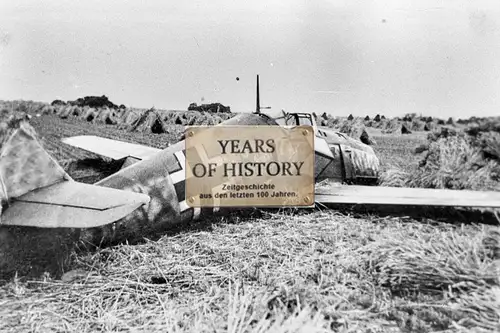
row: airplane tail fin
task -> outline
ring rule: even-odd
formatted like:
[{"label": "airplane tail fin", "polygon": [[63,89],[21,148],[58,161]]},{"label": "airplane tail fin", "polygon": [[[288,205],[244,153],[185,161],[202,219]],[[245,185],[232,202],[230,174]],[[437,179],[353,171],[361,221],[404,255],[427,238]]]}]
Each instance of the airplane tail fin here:
[{"label": "airplane tail fin", "polygon": [[0,225],[14,225],[55,228],[60,227],[86,228],[101,225],[115,221],[131,212],[141,205],[149,202],[149,197],[142,194],[109,189],[96,186],[79,183],[73,180],[57,162],[49,154],[40,143],[34,130],[24,117],[9,112],[0,115],[0,192],[1,210]]},{"label": "airplane tail fin", "polygon": [[35,131],[28,123],[18,116],[15,115],[10,117],[7,121],[2,121],[1,126],[0,138],[1,142],[0,153],[0,196],[3,204],[11,198],[20,196],[35,189],[51,185],[57,182],[71,179],[61,166],[48,154],[37,139]]}]

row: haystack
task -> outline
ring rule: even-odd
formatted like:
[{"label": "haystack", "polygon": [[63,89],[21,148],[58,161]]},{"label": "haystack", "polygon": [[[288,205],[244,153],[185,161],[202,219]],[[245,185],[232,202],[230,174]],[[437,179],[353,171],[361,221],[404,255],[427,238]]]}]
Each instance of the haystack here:
[{"label": "haystack", "polygon": [[54,106],[53,107],[53,114],[60,115],[66,108],[66,106],[64,105],[56,105]]},{"label": "haystack", "polygon": [[203,113],[199,111],[187,111],[189,112],[184,112],[185,115],[187,115],[187,118],[193,117],[197,117],[198,118],[205,113],[206,114],[213,114],[209,112],[205,112]]},{"label": "haystack", "polygon": [[[402,186],[409,187],[436,188],[443,188],[463,190],[481,190],[500,191],[499,177],[500,173],[500,131],[491,130],[489,126],[494,125],[494,120],[488,120],[484,128],[469,127],[464,130],[459,130],[452,127],[442,127],[439,132],[435,131],[427,135],[427,143],[417,148],[414,152],[423,154],[421,160],[409,170],[403,172],[403,178]],[[389,186],[390,179],[386,177],[383,186]]]},{"label": "haystack", "polygon": [[167,125],[163,120],[158,112],[153,108],[148,110],[144,113],[136,120],[131,124],[130,131],[138,131],[142,132],[158,134],[167,133]]},{"label": "haystack", "polygon": [[393,133],[399,130],[400,128],[400,124],[398,120],[397,119],[393,119],[387,120],[387,118],[383,125],[383,129],[384,129],[386,133]]},{"label": "haystack", "polygon": [[198,119],[198,124],[202,125],[206,125],[207,120],[209,116],[208,117],[205,113],[201,113],[200,117]]},{"label": "haystack", "polygon": [[333,128],[335,129],[342,133],[344,133],[352,137],[353,137],[352,134],[356,135],[355,131],[356,132],[358,133],[358,138],[360,134],[361,135],[362,130],[364,126],[362,122],[360,122],[360,119],[355,119],[354,121],[350,121],[344,120],[336,124],[337,125]]},{"label": "haystack", "polygon": [[73,106],[72,109],[71,115],[76,117],[80,117],[81,112],[82,114],[82,110],[81,108],[77,106]]},{"label": "haystack", "polygon": [[59,117],[63,119],[67,119],[70,116],[72,112],[72,106],[68,105],[66,106],[60,106],[61,110],[60,109]]},{"label": "haystack", "polygon": [[404,124],[402,124],[401,129],[401,134],[410,134],[413,132]]},{"label": "haystack", "polygon": [[235,115],[231,113],[221,113],[217,115],[220,117],[222,117],[220,118],[224,121],[229,119],[233,117]]},{"label": "haystack", "polygon": [[359,138],[361,142],[367,145],[373,145],[374,143],[374,142],[370,137],[366,130],[364,129],[363,129],[361,134]]},{"label": "haystack", "polygon": [[376,127],[379,123],[376,122],[372,120],[365,120],[364,122],[364,126],[367,127]]},{"label": "haystack", "polygon": [[53,114],[54,112],[54,107],[49,105],[45,105],[47,106],[43,106],[45,107],[43,108],[41,113],[44,115]]},{"label": "haystack", "polygon": [[214,124],[217,125],[221,123],[222,121],[223,123],[223,119],[217,115],[215,116],[214,117]]},{"label": "haystack", "polygon": [[175,117],[175,122],[173,122],[177,125],[182,125],[184,124],[183,120],[181,116],[177,115],[176,119]]},{"label": "haystack", "polygon": [[85,116],[90,108],[91,107],[86,106],[84,107],[78,107],[80,112],[79,111],[78,119],[82,120],[86,120],[85,117]]},{"label": "haystack", "polygon": [[164,114],[163,120],[166,124],[171,125],[173,124],[173,119],[175,119],[175,113],[171,111],[163,113],[163,116]]},{"label": "haystack", "polygon": [[145,111],[143,110],[136,109],[130,108],[125,111],[121,116],[121,123],[127,125],[125,126],[130,126],[135,122],[143,115]]},{"label": "haystack", "polygon": [[372,140],[367,132],[362,119],[358,118],[351,121],[345,119],[341,121],[338,120],[335,124],[331,127],[338,131],[347,135],[352,138],[360,141],[365,144],[370,145],[374,144],[374,141]]},{"label": "haystack", "polygon": [[98,116],[98,112],[93,108],[89,108],[85,113],[84,112],[83,119],[89,122],[93,122]]},{"label": "haystack", "polygon": [[101,108],[98,113],[97,119],[96,120],[101,123],[104,123],[108,125],[116,125],[118,122],[118,118],[115,112],[106,107],[107,108]]},{"label": "haystack", "polygon": [[370,127],[384,130],[385,129],[387,128],[389,121],[380,117],[380,119],[379,121],[375,121],[375,119],[364,123],[368,127]]},{"label": "haystack", "polygon": [[348,120],[350,121],[354,119],[353,115],[351,114],[350,114],[347,119]]},{"label": "haystack", "polygon": [[190,117],[190,119],[188,119],[187,124],[188,126],[192,126],[197,124],[197,118],[199,117],[197,117],[193,115],[193,116]]}]

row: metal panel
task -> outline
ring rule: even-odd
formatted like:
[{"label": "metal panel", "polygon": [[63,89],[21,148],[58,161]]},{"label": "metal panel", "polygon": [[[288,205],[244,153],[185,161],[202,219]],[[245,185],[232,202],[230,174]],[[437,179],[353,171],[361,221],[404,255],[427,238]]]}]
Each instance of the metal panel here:
[{"label": "metal panel", "polygon": [[3,212],[0,225],[7,225],[28,226],[44,228],[86,228],[100,226],[113,222],[129,214],[141,206],[148,203],[150,199],[147,195],[84,184],[73,181],[65,181],[45,188],[39,189],[13,200]]},{"label": "metal panel", "polygon": [[56,205],[77,207],[98,210],[103,210],[123,205],[132,204],[137,202],[146,203],[149,201],[149,197],[142,194],[119,190],[71,181],[63,181],[51,186],[35,190],[15,199],[15,201],[37,203],[51,205]]},{"label": "metal panel", "polygon": [[12,206],[3,213],[1,225],[29,226],[41,228],[89,228],[102,226],[116,221],[132,212],[142,205],[142,201],[126,205],[122,205],[104,210],[98,210],[79,207],[60,206],[29,202],[14,202]]},{"label": "metal panel", "polygon": [[369,204],[394,205],[445,206],[470,207],[500,208],[500,193],[496,192],[457,190],[434,189],[412,188],[382,187],[347,185],[337,185],[333,184],[316,190],[315,199],[316,203],[329,204]]},{"label": "metal panel", "polygon": [[159,149],[142,145],[129,143],[95,136],[76,136],[62,139],[62,142],[94,153],[103,156],[117,160],[130,156],[139,159],[147,159],[161,151],[161,149]]}]

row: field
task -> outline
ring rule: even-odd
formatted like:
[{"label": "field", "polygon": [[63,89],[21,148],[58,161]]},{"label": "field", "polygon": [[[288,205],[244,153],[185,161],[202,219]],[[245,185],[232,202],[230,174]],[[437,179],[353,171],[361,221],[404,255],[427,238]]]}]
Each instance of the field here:
[{"label": "field", "polygon": [[[500,231],[496,225],[475,224],[473,220],[440,222],[432,216],[418,219],[400,214],[390,216],[351,209],[329,210],[318,207],[313,210],[259,210],[201,221],[136,244],[127,244],[95,251],[76,251],[61,278],[47,274],[37,277],[19,277],[3,281],[0,290],[0,332],[150,332],[494,332],[500,330],[500,293],[498,264],[500,257]],[[87,122],[72,116],[63,119],[54,113],[30,119],[46,147],[61,163],[97,157],[59,143],[59,138],[71,135],[90,134],[150,145],[161,148],[176,141],[181,136],[183,125],[169,124],[167,133],[157,134],[131,131],[111,124]],[[410,173],[419,163],[421,156],[414,154],[415,148],[427,142],[426,134],[415,132],[410,135],[374,133],[370,133],[375,142],[374,148],[381,160],[384,172],[396,168]]]}]

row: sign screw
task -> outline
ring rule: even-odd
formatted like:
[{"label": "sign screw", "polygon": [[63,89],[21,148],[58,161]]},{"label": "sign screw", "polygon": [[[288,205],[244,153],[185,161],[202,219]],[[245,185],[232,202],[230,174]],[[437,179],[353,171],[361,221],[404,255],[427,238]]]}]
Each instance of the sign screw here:
[{"label": "sign screw", "polygon": [[194,135],[195,134],[191,131],[189,131],[188,134],[189,137],[193,137]]},{"label": "sign screw", "polygon": [[303,130],[302,133],[305,137],[306,136],[308,135],[308,130]]},{"label": "sign screw", "polygon": [[192,197],[191,197],[187,200],[191,203],[195,202],[194,201],[194,198]]},{"label": "sign screw", "polygon": [[310,199],[309,196],[305,196],[307,197],[304,197],[304,202],[307,203],[311,200]]}]

